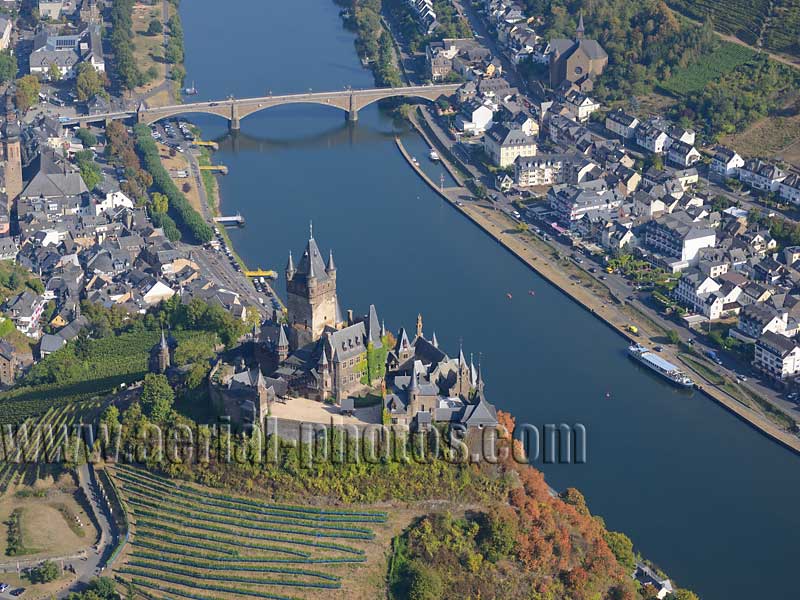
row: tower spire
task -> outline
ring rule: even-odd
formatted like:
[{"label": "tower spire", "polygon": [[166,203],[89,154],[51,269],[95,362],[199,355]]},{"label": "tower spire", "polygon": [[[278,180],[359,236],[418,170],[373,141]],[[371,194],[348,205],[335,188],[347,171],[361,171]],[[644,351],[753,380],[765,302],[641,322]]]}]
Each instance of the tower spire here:
[{"label": "tower spire", "polygon": [[576,38],[578,39],[582,39],[584,35],[585,31],[583,16],[583,14],[581,10],[579,17],[579,22],[576,31]]},{"label": "tower spire", "polygon": [[310,220],[309,223],[309,240],[313,240],[313,221]]},{"label": "tower spire", "polygon": [[336,268],[333,256],[332,249],[329,251],[329,255],[328,264],[325,270],[329,273],[335,272]]},{"label": "tower spire", "polygon": [[423,336],[423,322],[421,313],[418,313],[416,334],[418,338],[424,337]]}]

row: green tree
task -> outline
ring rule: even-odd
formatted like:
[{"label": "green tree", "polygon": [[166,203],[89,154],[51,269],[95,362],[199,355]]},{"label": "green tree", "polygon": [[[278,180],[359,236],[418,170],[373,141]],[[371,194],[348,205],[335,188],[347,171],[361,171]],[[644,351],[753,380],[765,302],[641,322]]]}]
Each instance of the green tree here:
[{"label": "green tree", "polygon": [[608,531],[605,535],[606,542],[619,563],[629,572],[634,571],[636,564],[636,559],[633,550],[633,543],[626,535],[620,532]]},{"label": "green tree", "polygon": [[55,62],[51,62],[48,68],[48,79],[51,81],[60,81],[62,78],[62,73],[60,68]]},{"label": "green tree", "polygon": [[4,83],[13,79],[16,75],[18,68],[16,57],[7,50],[7,51],[0,52],[0,83]]},{"label": "green tree", "polygon": [[81,102],[85,102],[92,98],[93,96],[104,93],[104,87],[105,81],[103,76],[90,64],[85,62],[78,65],[76,80],[76,89],[77,99]]},{"label": "green tree", "polygon": [[146,375],[142,389],[140,401],[144,414],[154,421],[159,422],[166,420],[170,413],[174,402],[175,394],[166,377],[166,375],[150,373]]},{"label": "green tree", "polygon": [[114,405],[110,404],[103,412],[101,416],[101,422],[107,425],[109,429],[119,426],[120,422],[119,421],[120,410]]},{"label": "green tree", "polygon": [[57,564],[51,560],[47,560],[31,571],[31,581],[38,583],[47,583],[56,580],[60,574],[60,570]]},{"label": "green tree", "polygon": [[167,213],[169,205],[168,198],[167,196],[163,194],[155,191],[152,195],[152,205],[153,211],[157,212],[162,214]]},{"label": "green tree", "polygon": [[76,133],[76,137],[81,141],[82,145],[86,148],[88,148],[97,144],[97,138],[89,129],[83,128],[79,128]]},{"label": "green tree", "polygon": [[116,586],[113,579],[109,577],[99,577],[92,580],[89,584],[89,590],[95,592],[102,600],[114,600],[120,598],[116,591]]},{"label": "green tree", "polygon": [[516,543],[518,532],[517,519],[512,511],[505,509],[498,509],[491,512],[484,517],[479,536],[481,551],[490,562],[495,562],[510,555]]},{"label": "green tree", "polygon": [[157,18],[152,18],[148,26],[147,31],[148,35],[157,35],[163,32],[163,27],[161,23]]},{"label": "green tree", "polygon": [[38,102],[38,96],[41,89],[41,85],[39,79],[34,75],[26,75],[16,81],[16,104],[18,109],[23,113],[27,111],[32,106]]},{"label": "green tree", "polygon": [[409,563],[407,570],[409,585],[409,600],[441,600],[444,590],[444,586],[440,575],[432,568],[419,560],[414,560]]},{"label": "green tree", "polygon": [[668,330],[667,332],[667,336],[670,343],[676,345],[680,342],[680,338],[678,334],[675,330]]}]

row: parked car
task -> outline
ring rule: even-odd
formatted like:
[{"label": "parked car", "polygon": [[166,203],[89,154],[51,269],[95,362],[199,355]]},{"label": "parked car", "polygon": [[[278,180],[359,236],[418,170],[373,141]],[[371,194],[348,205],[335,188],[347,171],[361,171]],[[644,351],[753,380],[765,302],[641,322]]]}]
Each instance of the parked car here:
[{"label": "parked car", "polygon": [[10,592],[11,595],[17,597],[24,593],[25,589],[24,587],[19,587],[21,588],[17,588]]},{"label": "parked car", "polygon": [[8,584],[4,583],[0,583],[0,593],[3,593],[8,590],[9,586]]}]

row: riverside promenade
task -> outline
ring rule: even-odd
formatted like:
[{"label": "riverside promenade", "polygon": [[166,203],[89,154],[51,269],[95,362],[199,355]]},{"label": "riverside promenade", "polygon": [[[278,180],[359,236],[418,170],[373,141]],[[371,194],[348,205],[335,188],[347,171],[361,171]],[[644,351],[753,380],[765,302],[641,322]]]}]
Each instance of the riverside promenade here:
[{"label": "riverside promenade", "polygon": [[[519,230],[517,222],[487,202],[476,201],[464,185],[458,169],[449,164],[445,155],[440,156],[443,165],[460,186],[442,189],[416,164],[399,139],[395,138],[396,145],[412,169],[439,195],[530,268],[566,295],[605,323],[629,342],[635,341],[627,331],[632,324],[639,329],[638,342],[649,341],[654,344],[663,343],[653,338],[663,338],[663,329],[651,319],[629,306],[598,281],[590,279],[587,274],[558,258],[558,249],[529,232]],[[693,373],[699,391],[748,424],[788,449],[800,455],[800,438],[780,428],[762,414],[748,406],[708,379],[690,364],[679,357],[678,349],[673,346],[665,345],[662,355],[675,364],[684,364]],[[412,124],[430,147],[437,147],[414,118]]]}]

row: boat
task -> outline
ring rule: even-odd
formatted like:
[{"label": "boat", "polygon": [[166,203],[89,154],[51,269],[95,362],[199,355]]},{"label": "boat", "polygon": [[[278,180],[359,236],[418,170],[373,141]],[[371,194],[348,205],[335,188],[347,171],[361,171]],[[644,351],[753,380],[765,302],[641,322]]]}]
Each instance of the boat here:
[{"label": "boat", "polygon": [[193,82],[191,87],[188,87],[184,89],[184,94],[187,95],[192,96],[190,95],[195,95],[198,93],[196,88],[194,82]]},{"label": "boat", "polygon": [[535,296],[535,291],[531,289],[528,292],[529,295],[531,296]]},{"label": "boat", "polygon": [[511,300],[513,297],[511,293],[507,293],[506,295],[509,300]]},{"label": "boat", "polygon": [[411,160],[411,161],[415,166],[419,166],[419,163],[416,157],[412,157]]},{"label": "boat", "polygon": [[441,159],[440,158],[438,154],[435,150],[431,150],[429,154],[429,159],[432,161],[438,161]]},{"label": "boat", "polygon": [[691,388],[695,385],[692,379],[684,373],[679,368],[660,356],[652,352],[646,347],[640,344],[631,344],[628,349],[628,355],[635,360],[644,366],[654,371],[666,379],[674,385],[685,388]]}]

